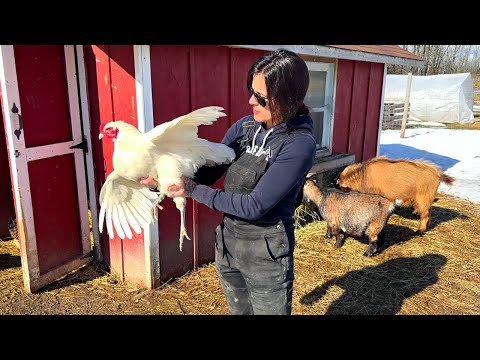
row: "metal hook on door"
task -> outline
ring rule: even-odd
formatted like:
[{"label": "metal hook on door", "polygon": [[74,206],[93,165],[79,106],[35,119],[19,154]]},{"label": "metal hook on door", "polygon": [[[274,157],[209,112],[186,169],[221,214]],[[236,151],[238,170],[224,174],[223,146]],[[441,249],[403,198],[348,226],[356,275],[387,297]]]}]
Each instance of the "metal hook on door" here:
[{"label": "metal hook on door", "polygon": [[17,112],[20,110],[17,108],[15,103],[13,103],[13,106],[11,110],[13,114],[18,114],[19,122],[19,128],[15,130],[14,129],[14,133],[17,137],[17,140],[19,140],[23,127],[23,119],[21,114]]}]

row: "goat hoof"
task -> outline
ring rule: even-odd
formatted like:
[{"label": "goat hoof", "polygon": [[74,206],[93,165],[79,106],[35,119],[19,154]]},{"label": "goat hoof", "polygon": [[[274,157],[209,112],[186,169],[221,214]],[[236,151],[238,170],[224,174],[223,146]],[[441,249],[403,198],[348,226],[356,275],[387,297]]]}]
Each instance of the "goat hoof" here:
[{"label": "goat hoof", "polygon": [[421,229],[418,230],[414,233],[417,233],[415,234],[420,236],[424,235],[425,231],[426,230],[419,230]]},{"label": "goat hoof", "polygon": [[335,243],[335,247],[338,248],[339,248],[343,246],[343,241],[338,241]]},{"label": "goat hoof", "polygon": [[379,250],[375,249],[368,248],[366,252],[363,255],[367,257],[371,257],[377,255],[378,255],[378,251]]}]

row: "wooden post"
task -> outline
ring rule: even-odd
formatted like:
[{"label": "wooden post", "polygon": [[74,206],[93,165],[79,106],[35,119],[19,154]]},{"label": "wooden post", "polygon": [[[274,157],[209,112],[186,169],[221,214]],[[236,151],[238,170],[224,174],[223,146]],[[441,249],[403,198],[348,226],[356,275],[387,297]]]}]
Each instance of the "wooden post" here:
[{"label": "wooden post", "polygon": [[404,108],[402,121],[400,138],[404,138],[406,126],[409,110],[409,101],[411,86],[412,77],[412,73],[410,71],[408,74],[406,90],[406,94]]}]

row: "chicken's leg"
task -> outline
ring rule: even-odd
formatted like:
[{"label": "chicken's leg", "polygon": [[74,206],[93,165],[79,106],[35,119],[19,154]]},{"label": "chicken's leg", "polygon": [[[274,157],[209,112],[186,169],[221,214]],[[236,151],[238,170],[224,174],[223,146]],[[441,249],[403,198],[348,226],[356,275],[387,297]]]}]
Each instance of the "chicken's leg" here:
[{"label": "chicken's leg", "polygon": [[163,208],[160,204],[160,202],[167,196],[164,194],[159,194],[158,198],[152,203],[151,214],[153,220],[156,221],[158,218],[158,209],[163,210]]},{"label": "chicken's leg", "polygon": [[186,198],[182,197],[177,197],[172,199],[175,203],[178,210],[180,211],[181,215],[180,236],[179,241],[179,245],[180,251],[182,251],[183,241],[183,239],[184,235],[187,239],[191,240],[188,235],[186,230],[185,223],[185,214]]},{"label": "chicken's leg", "polygon": [[[158,219],[158,209],[163,210],[163,208],[160,204],[166,196],[166,194],[164,193],[160,193],[157,199],[152,203],[151,214],[152,220],[155,221]],[[155,191],[158,192],[158,188],[160,187],[160,183],[153,178],[152,176],[147,176],[149,177],[145,177],[141,178],[140,183],[145,185],[149,187],[151,191]],[[156,181],[157,186],[157,190],[152,190],[152,181]]]}]

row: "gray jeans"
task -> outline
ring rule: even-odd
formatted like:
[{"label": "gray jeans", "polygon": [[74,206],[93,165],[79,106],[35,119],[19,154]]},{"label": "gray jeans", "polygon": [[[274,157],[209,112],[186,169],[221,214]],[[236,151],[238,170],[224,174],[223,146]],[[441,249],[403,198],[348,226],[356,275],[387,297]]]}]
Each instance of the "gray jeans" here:
[{"label": "gray jeans", "polygon": [[223,222],[216,229],[216,250],[215,254],[216,268],[229,308],[230,314],[235,315],[287,315],[291,314],[294,273],[293,264],[293,252],[295,243],[293,223],[285,225],[281,220],[275,225],[264,227],[250,224],[239,220],[235,220],[225,217]]}]

